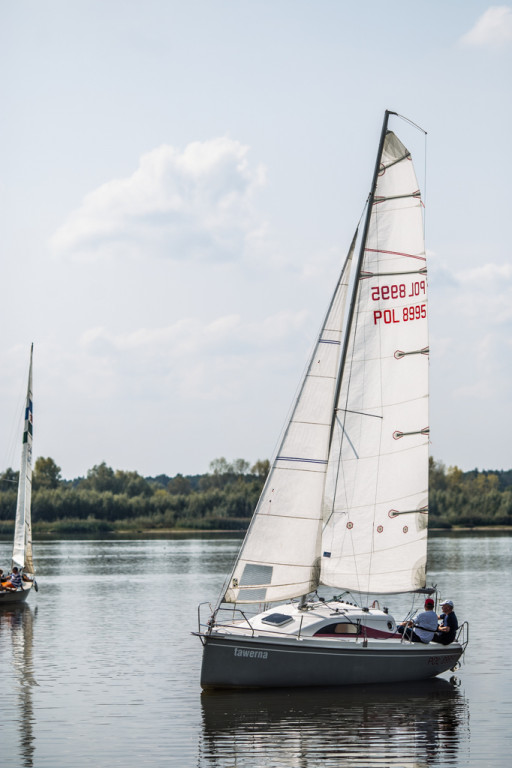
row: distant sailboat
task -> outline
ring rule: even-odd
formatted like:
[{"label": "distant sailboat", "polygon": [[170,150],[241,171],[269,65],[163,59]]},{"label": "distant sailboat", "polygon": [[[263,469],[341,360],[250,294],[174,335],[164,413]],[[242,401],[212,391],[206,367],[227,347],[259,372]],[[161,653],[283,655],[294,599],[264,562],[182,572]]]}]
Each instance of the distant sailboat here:
[{"label": "distant sailboat", "polygon": [[21,461],[19,477],[13,551],[11,567],[17,567],[22,575],[21,587],[15,590],[11,589],[0,589],[0,604],[19,602],[26,600],[33,586],[37,589],[37,585],[34,578],[35,572],[32,549],[31,502],[32,476],[33,409],[32,382],[32,366],[33,348],[32,344],[30,354],[30,362],[25,406]]},{"label": "distant sailboat", "polygon": [[[303,686],[402,681],[432,677],[455,666],[463,652],[466,641],[444,645],[410,642],[399,634],[394,617],[369,596],[411,592],[428,595],[436,591],[426,585],[428,490],[428,372],[427,279],[421,195],[409,151],[387,126],[390,113],[386,110],[354,277],[349,277],[356,247],[354,239],[288,424],[227,586],[210,620],[197,632],[203,644],[202,688]],[[323,584],[344,592],[328,600],[318,597],[316,589]],[[260,613],[249,618],[245,604],[256,604]],[[356,592],[361,605],[347,601]],[[344,308],[352,285],[348,313]]]}]

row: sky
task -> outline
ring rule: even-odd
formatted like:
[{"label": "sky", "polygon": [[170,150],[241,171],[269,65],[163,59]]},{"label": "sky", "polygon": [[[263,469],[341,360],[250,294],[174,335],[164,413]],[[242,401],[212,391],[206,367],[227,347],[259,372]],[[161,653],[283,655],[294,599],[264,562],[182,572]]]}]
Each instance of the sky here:
[{"label": "sky", "polygon": [[0,0],[0,275],[0,470],[19,466],[20,418],[26,385],[30,344],[34,342],[34,454],[55,459],[65,478],[80,477],[100,462],[147,476],[204,473],[214,458],[257,460],[271,458],[369,190],[384,110],[394,110],[427,130],[427,137],[396,117],[390,126],[411,149],[424,199],[429,277],[431,456],[461,469],[509,469],[512,465],[512,265],[510,237],[512,6],[469,0],[432,0],[428,3],[327,0],[41,0]]}]

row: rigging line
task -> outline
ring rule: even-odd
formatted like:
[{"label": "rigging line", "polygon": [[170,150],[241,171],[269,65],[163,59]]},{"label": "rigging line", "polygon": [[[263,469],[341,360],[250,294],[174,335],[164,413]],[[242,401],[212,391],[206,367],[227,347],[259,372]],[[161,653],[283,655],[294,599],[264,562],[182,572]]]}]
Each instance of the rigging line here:
[{"label": "rigging line", "polygon": [[425,242],[426,236],[426,214],[427,192],[427,147],[428,149],[427,140],[427,135],[425,131],[424,163],[424,203],[423,208],[424,212],[423,217],[423,237]]},{"label": "rigging line", "polygon": [[[340,408],[336,408],[336,412],[342,411],[346,413],[351,413],[359,415],[372,417],[376,418],[383,419],[383,416],[376,414],[372,414],[353,410]],[[411,354],[413,353],[408,353]]]},{"label": "rigging line", "polygon": [[[395,112],[390,114],[392,114],[403,120],[424,134],[425,147],[424,152],[424,209],[426,212],[427,194],[427,152],[428,146],[427,139],[428,135],[427,131],[420,126],[404,116]],[[425,239],[426,229],[426,215],[424,215],[423,220],[423,234]]]},{"label": "rigging line", "polygon": [[[359,459],[360,457],[346,430],[344,425],[340,420],[340,425],[342,432],[349,444],[352,449],[353,452],[356,459]],[[341,449],[340,451],[340,463],[341,461]],[[347,412],[346,410],[345,413]]]},{"label": "rigging line", "polygon": [[426,131],[417,124],[408,118],[396,112],[391,112],[389,113],[400,118],[411,125],[417,129],[425,135],[427,135],[427,131]]},{"label": "rigging line", "polygon": [[[330,521],[334,513],[334,508],[338,485],[339,480],[339,476],[341,469],[341,448],[342,444],[340,439],[340,453],[337,464],[335,477],[334,482],[334,486],[332,496],[332,503],[329,516],[322,524],[322,535]],[[338,423],[342,426],[336,414],[335,420],[335,424]],[[327,468],[325,484],[327,484],[327,475],[329,471]],[[332,534],[330,546],[332,551]],[[325,487],[324,488],[324,500],[325,498]]]}]

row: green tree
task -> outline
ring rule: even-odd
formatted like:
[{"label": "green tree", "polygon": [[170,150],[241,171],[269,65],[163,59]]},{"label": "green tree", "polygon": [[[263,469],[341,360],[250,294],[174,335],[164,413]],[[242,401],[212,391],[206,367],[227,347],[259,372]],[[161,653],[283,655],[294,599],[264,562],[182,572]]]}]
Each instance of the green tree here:
[{"label": "green tree", "polygon": [[238,475],[244,475],[248,473],[250,468],[250,463],[243,459],[239,458],[234,461],[232,467],[233,472]]},{"label": "green tree", "polygon": [[32,486],[34,490],[45,489],[57,489],[62,480],[61,473],[61,469],[52,458],[39,457],[35,463],[32,480]]},{"label": "green tree", "polygon": [[186,495],[190,494],[191,490],[191,484],[189,479],[184,477],[180,474],[177,474],[173,479],[172,477],[167,485],[167,489],[170,494],[177,495]]},{"label": "green tree", "polygon": [[261,478],[265,479],[268,475],[270,468],[270,463],[268,459],[263,460],[259,460],[255,462],[255,463],[251,468],[251,473],[256,475]]},{"label": "green tree", "polygon": [[224,457],[220,457],[215,459],[211,461],[209,466],[211,474],[218,475],[223,475],[228,474],[233,472],[233,467],[227,461]]},{"label": "green tree", "polygon": [[126,493],[129,497],[142,496],[149,496],[152,492],[150,485],[141,475],[134,471],[124,471],[118,470],[115,472],[116,488],[116,492],[121,493]]},{"label": "green tree", "polygon": [[6,469],[0,476],[0,492],[7,490],[9,486],[13,486],[18,484],[19,476],[19,472],[15,471],[11,468]]},{"label": "green tree", "polygon": [[94,490],[100,492],[117,492],[119,485],[119,481],[113,469],[103,462],[101,464],[93,466],[93,468],[88,470],[87,477],[79,482],[79,487]]}]

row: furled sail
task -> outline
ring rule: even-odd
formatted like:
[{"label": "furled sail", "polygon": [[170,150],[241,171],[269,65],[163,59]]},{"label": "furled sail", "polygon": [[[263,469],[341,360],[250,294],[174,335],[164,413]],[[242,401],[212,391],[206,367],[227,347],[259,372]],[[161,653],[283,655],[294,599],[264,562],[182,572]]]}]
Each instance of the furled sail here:
[{"label": "furled sail", "polygon": [[428,365],[427,282],[421,198],[410,154],[394,133],[386,131],[379,162],[376,186],[371,198],[366,240],[359,272],[355,277],[357,289],[336,410],[323,505],[323,530],[321,546],[321,583],[341,587],[363,593],[389,593],[410,591],[425,585],[428,497]]},{"label": "furled sail", "polygon": [[356,237],[353,242],[340,277],[282,440],[254,514],[223,599],[228,602],[268,602],[282,600],[305,594],[318,586],[322,497],[328,460],[328,449],[340,355],[343,322],[350,270]]},{"label": "furled sail", "polygon": [[35,570],[32,558],[31,506],[32,468],[33,413],[32,386],[32,364],[33,344],[31,348],[27,393],[25,407],[21,462],[19,480],[15,525],[14,544],[12,560],[14,565],[24,569],[25,573],[34,574]]}]

